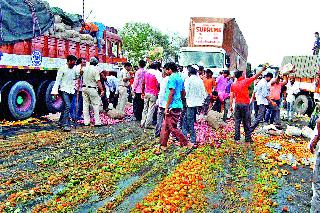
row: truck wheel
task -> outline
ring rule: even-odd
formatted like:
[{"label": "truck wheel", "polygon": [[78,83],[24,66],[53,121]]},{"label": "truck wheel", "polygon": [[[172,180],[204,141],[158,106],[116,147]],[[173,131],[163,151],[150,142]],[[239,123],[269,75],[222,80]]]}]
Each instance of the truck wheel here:
[{"label": "truck wheel", "polygon": [[54,113],[59,112],[61,111],[63,106],[63,102],[61,96],[58,95],[56,98],[52,95],[51,94],[52,89],[54,85],[55,81],[51,81],[53,82],[50,82],[46,90],[45,97],[45,104],[48,112],[50,113]]},{"label": "truck wheel", "polygon": [[8,106],[9,112],[12,118],[18,120],[20,120],[25,119],[30,117],[34,111],[36,103],[36,98],[34,90],[32,85],[25,81],[19,81],[13,85],[10,90],[8,94]]},{"label": "truck wheel", "polygon": [[37,89],[36,95],[37,99],[36,110],[37,115],[44,115],[49,112],[48,111],[46,105],[45,96],[46,98],[46,91],[48,86],[51,81],[47,80],[41,82]]},{"label": "truck wheel", "polygon": [[312,106],[313,106],[311,97],[304,95],[300,95],[296,98],[295,103],[295,112],[301,114],[309,114],[312,110]]}]

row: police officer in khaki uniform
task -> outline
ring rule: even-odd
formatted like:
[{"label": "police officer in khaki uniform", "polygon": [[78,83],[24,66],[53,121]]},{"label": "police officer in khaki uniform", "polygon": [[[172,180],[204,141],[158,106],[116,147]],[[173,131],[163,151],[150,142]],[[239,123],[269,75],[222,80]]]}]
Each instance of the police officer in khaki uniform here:
[{"label": "police officer in khaki uniform", "polygon": [[131,77],[129,73],[132,67],[131,63],[128,62],[124,64],[124,68],[118,73],[119,85],[119,96],[117,110],[124,112],[125,107],[127,102],[128,102],[128,88],[130,84],[129,80],[130,80]]},{"label": "police officer in khaki uniform", "polygon": [[[99,110],[101,101],[101,97],[103,97],[105,92],[102,86],[100,79],[100,75],[99,70],[97,66],[98,64],[98,60],[94,57],[93,56],[90,60],[90,65],[84,69],[83,76],[83,109],[84,121],[84,125],[89,125],[90,123],[90,119],[89,108],[91,103],[92,109],[93,107],[95,122],[95,126],[101,126],[102,124],[100,119]],[[99,96],[98,89],[102,92]]]}]

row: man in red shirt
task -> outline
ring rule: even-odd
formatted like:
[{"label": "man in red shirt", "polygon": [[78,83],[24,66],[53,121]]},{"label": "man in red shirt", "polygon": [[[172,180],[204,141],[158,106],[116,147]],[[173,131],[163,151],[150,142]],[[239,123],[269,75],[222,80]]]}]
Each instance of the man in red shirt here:
[{"label": "man in red shirt", "polygon": [[238,143],[240,139],[240,125],[242,121],[243,123],[245,134],[245,141],[248,142],[253,142],[251,136],[250,127],[251,123],[250,100],[249,93],[249,89],[248,89],[250,86],[254,81],[256,79],[262,74],[262,72],[266,70],[266,66],[265,65],[262,69],[253,76],[251,78],[247,78],[243,77],[243,71],[236,71],[234,74],[236,79],[237,79],[235,83],[232,84],[231,89],[230,98],[230,102],[231,108],[230,106],[231,113],[233,110],[233,101],[235,98],[235,107],[234,111],[235,123],[235,139],[236,143]]}]

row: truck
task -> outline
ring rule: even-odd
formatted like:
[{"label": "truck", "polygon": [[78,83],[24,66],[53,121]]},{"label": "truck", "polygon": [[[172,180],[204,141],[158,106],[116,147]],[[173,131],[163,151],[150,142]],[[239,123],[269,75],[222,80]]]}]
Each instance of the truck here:
[{"label": "truck", "polygon": [[111,71],[117,68],[118,65],[127,61],[121,54],[122,41],[115,28],[106,26],[102,31],[101,46],[98,50],[97,41],[89,35],[83,35],[78,32],[80,26],[70,26],[64,23],[65,20],[72,21],[74,17],[68,18],[71,14],[65,13],[65,16],[54,14],[53,11],[47,3],[42,1],[37,1],[37,4],[32,4],[33,1],[15,1],[1,0],[0,40],[0,119],[15,120],[22,120],[28,118],[33,115],[43,115],[49,113],[54,113],[60,111],[62,107],[62,100],[60,96],[55,97],[51,95],[51,90],[54,84],[58,69],[66,64],[66,56],[71,55],[84,58],[87,62],[92,57],[98,57],[101,70]]},{"label": "truck", "polygon": [[183,47],[180,49],[179,60],[179,65],[186,66],[195,64],[199,66],[203,66],[205,69],[209,69],[213,71],[215,77],[217,77],[221,71],[228,70],[232,72],[236,70],[246,71],[248,52],[248,47],[245,39],[235,19],[236,18],[224,18],[202,17],[191,17],[190,21],[188,43],[188,47]]},{"label": "truck", "polygon": [[295,72],[290,76],[295,78],[295,82],[299,84],[300,92],[296,95],[295,104],[295,111],[300,114],[305,114],[310,116],[314,110],[315,104],[315,99],[320,100],[319,94],[315,93],[316,85],[316,79],[320,70],[320,56],[311,55],[309,56],[285,56],[282,61],[282,67],[288,64],[291,64],[295,66]]}]

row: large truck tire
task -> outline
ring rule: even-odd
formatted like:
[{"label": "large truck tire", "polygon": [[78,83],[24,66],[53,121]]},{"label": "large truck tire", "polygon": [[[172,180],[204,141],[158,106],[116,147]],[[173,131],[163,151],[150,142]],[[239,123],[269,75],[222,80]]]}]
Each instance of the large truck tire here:
[{"label": "large truck tire", "polygon": [[54,113],[62,111],[63,103],[61,96],[59,95],[56,97],[55,97],[52,95],[51,94],[52,89],[54,85],[55,81],[53,81],[49,83],[46,89],[45,98],[45,104],[48,112],[50,113]]},{"label": "large truck tire", "polygon": [[37,101],[36,108],[36,114],[41,116],[47,114],[48,112],[46,105],[46,94],[47,88],[51,81],[47,80],[46,81],[42,81],[39,85],[36,92]]},{"label": "large truck tire", "polygon": [[7,104],[8,110],[10,114],[10,117],[16,120],[21,120],[29,118],[33,113],[35,109],[36,101],[36,96],[32,85],[25,81],[18,81],[11,87],[7,97]]},{"label": "large truck tire", "polygon": [[311,97],[306,95],[301,94],[296,98],[295,103],[295,107],[294,105],[295,111],[296,113],[304,115],[306,114],[309,115],[312,113],[313,106],[313,102]]}]

